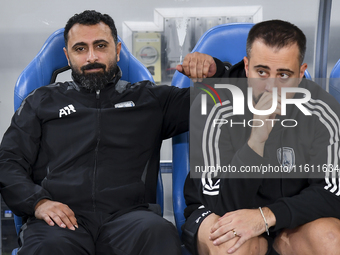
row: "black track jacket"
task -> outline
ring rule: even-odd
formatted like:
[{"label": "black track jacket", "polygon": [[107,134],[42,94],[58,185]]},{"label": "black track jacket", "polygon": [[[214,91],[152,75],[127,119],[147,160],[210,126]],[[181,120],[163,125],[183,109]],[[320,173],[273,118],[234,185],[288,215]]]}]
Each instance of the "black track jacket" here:
[{"label": "black track jacket", "polygon": [[45,198],[67,204],[76,213],[81,211],[100,212],[111,214],[129,209],[143,204],[156,202],[156,189],[159,166],[159,153],[162,140],[188,130],[189,98],[189,90],[168,86],[156,86],[148,80],[132,84],[120,80],[121,75],[120,70],[113,81],[100,91],[90,92],[77,86],[74,82],[57,83],[36,89],[23,101],[21,107],[16,111],[9,128],[5,134],[0,149],[0,175],[1,193],[6,203],[14,213],[20,216],[34,216],[34,208],[38,201]]},{"label": "black track jacket", "polygon": [[[303,79],[298,87],[309,89],[312,99],[304,106],[313,114],[307,117],[294,105],[289,105],[285,119],[294,119],[299,123],[295,128],[281,126],[280,122],[284,116],[277,116],[281,120],[276,122],[265,145],[264,158],[260,157],[247,144],[252,129],[246,123],[245,127],[239,124],[231,127],[229,122],[247,123],[254,116],[246,106],[244,115],[232,115],[232,98],[222,106],[216,106],[214,118],[229,120],[228,124],[222,125],[214,125],[206,121],[208,117],[196,116],[191,110],[190,148],[202,148],[209,156],[195,155],[201,160],[200,164],[212,165],[217,162],[222,166],[233,165],[237,171],[246,166],[280,166],[282,161],[290,166],[295,165],[298,172],[307,168],[311,171],[314,164],[314,170],[323,167],[333,167],[334,171],[330,170],[319,178],[221,178],[204,175],[199,179],[187,178],[184,189],[187,206],[185,213],[187,220],[183,227],[183,239],[192,240],[200,224],[206,216],[213,212],[221,216],[230,211],[268,206],[276,217],[276,225],[269,230],[276,231],[285,228],[293,228],[321,217],[333,217],[340,218],[340,194],[339,171],[340,156],[339,152],[340,112],[340,105],[333,97],[312,81]],[[228,78],[237,78],[236,83],[247,99],[247,85],[243,60],[221,75]],[[192,127],[203,125],[199,132],[195,134]],[[191,164],[191,171],[195,168]]]}]

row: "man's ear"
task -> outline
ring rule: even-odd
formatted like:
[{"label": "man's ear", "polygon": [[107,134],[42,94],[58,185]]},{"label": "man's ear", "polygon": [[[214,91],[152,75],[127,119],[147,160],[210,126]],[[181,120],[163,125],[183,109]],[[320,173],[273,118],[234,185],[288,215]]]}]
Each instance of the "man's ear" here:
[{"label": "man's ear", "polygon": [[68,53],[66,48],[64,46],[63,50],[68,62],[69,67],[70,65],[70,63]]},{"label": "man's ear", "polygon": [[299,77],[302,78],[303,78],[304,75],[307,68],[307,64],[305,63],[303,64],[302,64],[300,68],[300,72]]},{"label": "man's ear", "polygon": [[117,61],[117,63],[120,59],[121,44],[121,42],[118,42],[116,47]]},{"label": "man's ear", "polygon": [[245,56],[243,59],[245,68],[246,76],[247,77],[248,77],[249,67],[249,61],[248,57]]}]

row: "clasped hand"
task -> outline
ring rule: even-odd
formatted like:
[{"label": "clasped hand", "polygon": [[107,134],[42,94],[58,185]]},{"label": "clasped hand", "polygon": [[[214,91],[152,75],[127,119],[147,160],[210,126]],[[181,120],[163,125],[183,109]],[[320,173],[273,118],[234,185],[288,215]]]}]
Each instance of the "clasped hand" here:
[{"label": "clasped hand", "polygon": [[209,238],[213,243],[213,244],[217,246],[234,238],[237,237],[239,238],[235,244],[228,250],[228,253],[233,253],[239,248],[247,241],[252,238],[260,235],[266,231],[264,221],[260,212],[258,209],[243,209],[227,213],[219,219],[217,223],[211,228],[211,232]]}]

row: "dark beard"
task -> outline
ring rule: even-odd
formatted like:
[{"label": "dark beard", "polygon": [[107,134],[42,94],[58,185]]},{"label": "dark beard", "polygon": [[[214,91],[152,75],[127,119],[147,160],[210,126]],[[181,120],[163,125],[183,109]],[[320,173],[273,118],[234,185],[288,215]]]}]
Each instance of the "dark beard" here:
[{"label": "dark beard", "polygon": [[[80,72],[74,68],[71,67],[73,80],[81,87],[82,87],[91,91],[95,91],[103,89],[113,78],[117,71],[117,64],[115,63],[110,64],[108,71],[106,71],[106,65],[99,63],[93,63],[85,66],[81,67],[81,72]],[[96,68],[102,68],[104,72],[89,73],[87,74],[83,71],[91,69],[95,69]]]}]

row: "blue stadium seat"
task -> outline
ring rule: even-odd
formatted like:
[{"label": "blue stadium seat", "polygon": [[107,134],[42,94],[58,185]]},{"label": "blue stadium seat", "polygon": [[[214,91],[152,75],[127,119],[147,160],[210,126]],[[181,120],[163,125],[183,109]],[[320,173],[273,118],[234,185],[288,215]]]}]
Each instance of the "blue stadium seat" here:
[{"label": "blue stadium seat", "polygon": [[[39,87],[50,84],[56,70],[61,70],[59,71],[67,70],[68,63],[63,51],[64,43],[64,36],[63,38],[64,29],[62,28],[54,32],[46,41],[40,51],[20,75],[16,83],[14,91],[14,109],[17,110],[19,108],[22,101],[30,92]],[[130,53],[126,46],[118,36],[118,39],[122,44],[120,55],[120,60],[118,64],[122,71],[122,79],[133,83],[144,80],[149,80],[154,82],[153,78],[149,71]],[[161,173],[159,171],[156,200],[161,207],[163,213],[163,207],[164,203],[163,199],[164,195]],[[14,216],[16,231],[19,233],[22,223],[21,217]],[[16,249],[15,249],[12,254],[16,254]]]},{"label": "blue stadium seat", "polygon": [[337,100],[339,103],[340,101],[340,64],[340,60],[338,60],[338,61],[333,68],[330,75],[329,86],[329,93],[334,96]]},{"label": "blue stadium seat", "polygon": [[[242,60],[245,55],[246,57],[246,41],[249,31],[253,25],[249,23],[237,23],[233,24],[225,24],[213,27],[202,36],[197,43],[192,52],[199,52],[208,54],[219,59],[224,62],[226,61],[232,64],[235,64]],[[183,194],[184,183],[189,170],[189,136],[188,132],[177,136],[172,139],[173,143],[173,204],[175,221],[180,237],[181,235],[181,226],[185,221],[183,213],[186,206]],[[177,71],[176,70],[171,85],[183,88],[190,86],[190,79]]]},{"label": "blue stadium seat", "polygon": [[[225,24],[213,27],[209,30],[201,37],[192,51],[208,54],[219,59],[224,62],[226,61],[232,64],[235,64],[240,61],[246,54],[246,41],[248,33],[253,24],[243,23],[239,23],[235,24]],[[184,210],[186,207],[183,191],[184,184],[186,177],[189,172],[189,132],[185,133],[172,138],[173,150],[173,204],[174,216],[177,229],[180,236],[182,235],[181,226],[185,223]],[[190,79],[177,71],[176,71],[172,80],[172,86],[176,86],[182,88],[190,87]],[[182,246],[182,255],[190,255],[186,248]]]}]

